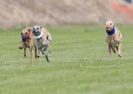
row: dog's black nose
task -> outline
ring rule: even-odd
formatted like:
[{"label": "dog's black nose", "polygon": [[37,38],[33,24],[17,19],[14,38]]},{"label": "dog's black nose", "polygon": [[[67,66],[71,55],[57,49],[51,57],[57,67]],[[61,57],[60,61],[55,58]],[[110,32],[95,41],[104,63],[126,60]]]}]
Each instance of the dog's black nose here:
[{"label": "dog's black nose", "polygon": [[29,40],[30,39],[28,35],[24,34],[26,35],[22,35],[22,41],[25,42]]}]

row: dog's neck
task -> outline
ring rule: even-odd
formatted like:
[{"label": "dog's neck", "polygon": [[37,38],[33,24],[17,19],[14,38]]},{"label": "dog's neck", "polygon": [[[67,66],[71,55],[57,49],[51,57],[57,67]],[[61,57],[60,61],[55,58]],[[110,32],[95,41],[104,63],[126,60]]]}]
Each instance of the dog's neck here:
[{"label": "dog's neck", "polygon": [[106,30],[106,33],[109,35],[113,35],[115,32],[115,28],[114,26],[112,30]]}]

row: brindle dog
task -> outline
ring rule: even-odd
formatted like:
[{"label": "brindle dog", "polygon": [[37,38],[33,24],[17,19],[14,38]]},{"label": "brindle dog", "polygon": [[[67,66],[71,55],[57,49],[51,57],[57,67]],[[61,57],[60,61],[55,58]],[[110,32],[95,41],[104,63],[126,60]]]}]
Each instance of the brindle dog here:
[{"label": "brindle dog", "polygon": [[[32,32],[32,27],[28,27],[24,29],[23,29],[21,33],[21,46],[20,44],[19,49],[24,49],[24,57],[26,57],[26,49],[29,48],[30,54],[30,63],[34,62],[33,61],[33,53],[34,55],[33,51],[34,53],[33,49],[35,48],[34,42],[34,38]],[[35,52],[35,56],[36,58],[36,54]]]}]

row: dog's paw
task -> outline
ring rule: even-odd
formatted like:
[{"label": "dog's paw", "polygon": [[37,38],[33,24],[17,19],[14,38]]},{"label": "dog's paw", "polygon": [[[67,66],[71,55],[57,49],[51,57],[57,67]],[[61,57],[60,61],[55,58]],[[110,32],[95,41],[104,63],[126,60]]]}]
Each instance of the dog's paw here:
[{"label": "dog's paw", "polygon": [[23,49],[23,47],[21,46],[19,46],[19,49]]},{"label": "dog's paw", "polygon": [[123,56],[120,54],[117,55],[121,58]]},{"label": "dog's paw", "polygon": [[116,51],[117,50],[113,49],[113,52],[116,53]]},{"label": "dog's paw", "polygon": [[39,58],[41,56],[36,55],[38,56],[35,56],[35,58]]}]

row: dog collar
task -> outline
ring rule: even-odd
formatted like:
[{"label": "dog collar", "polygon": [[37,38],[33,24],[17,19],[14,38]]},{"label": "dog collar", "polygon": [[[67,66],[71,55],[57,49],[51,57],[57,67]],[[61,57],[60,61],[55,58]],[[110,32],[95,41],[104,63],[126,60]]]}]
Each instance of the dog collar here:
[{"label": "dog collar", "polygon": [[34,36],[34,38],[39,39],[41,39],[42,35],[43,37],[43,32],[41,30],[41,34],[38,36]]},{"label": "dog collar", "polygon": [[107,34],[109,35],[113,35],[115,32],[115,27],[113,27],[113,29],[111,31],[107,30],[106,31]]}]

